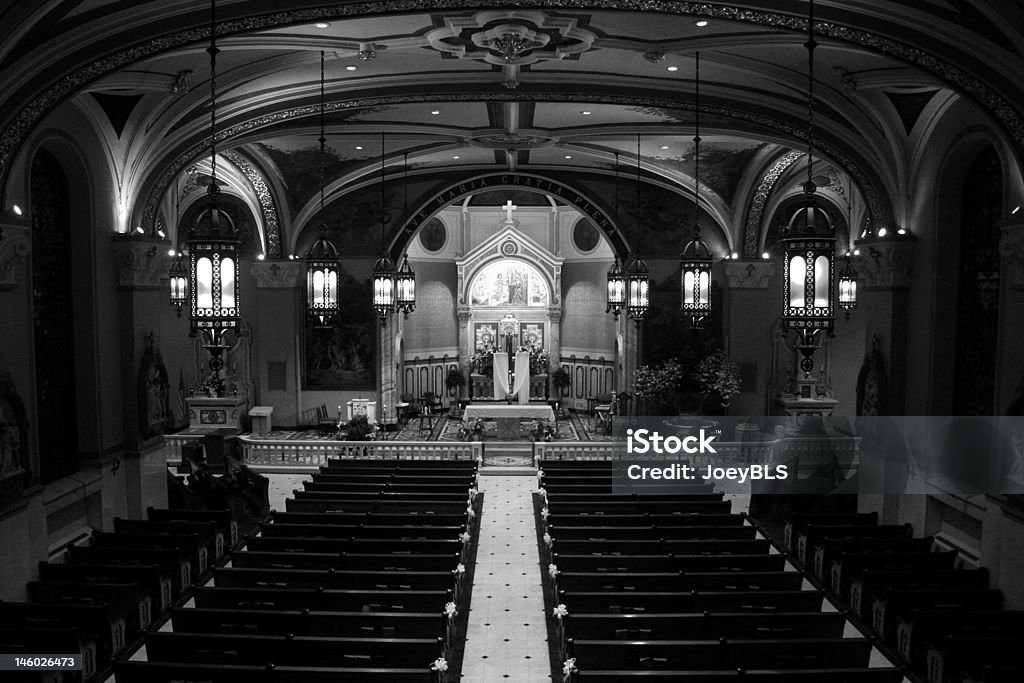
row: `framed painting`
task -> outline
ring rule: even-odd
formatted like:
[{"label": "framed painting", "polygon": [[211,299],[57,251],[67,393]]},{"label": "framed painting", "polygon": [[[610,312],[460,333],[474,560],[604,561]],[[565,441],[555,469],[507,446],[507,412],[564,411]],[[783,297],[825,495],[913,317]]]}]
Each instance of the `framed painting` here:
[{"label": "framed painting", "polygon": [[474,323],[474,353],[479,353],[495,346],[497,342],[497,323]]},{"label": "framed painting", "polygon": [[339,299],[343,307],[341,321],[328,328],[317,329],[307,326],[305,333],[305,383],[307,388],[365,391],[376,389],[377,381],[376,358],[378,322],[371,304],[370,285],[357,283],[348,278],[339,288]]}]

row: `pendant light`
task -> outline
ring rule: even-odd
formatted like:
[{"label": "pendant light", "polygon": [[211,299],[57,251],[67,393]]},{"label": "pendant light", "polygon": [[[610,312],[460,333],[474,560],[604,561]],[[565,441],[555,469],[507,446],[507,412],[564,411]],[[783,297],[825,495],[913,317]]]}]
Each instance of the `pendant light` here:
[{"label": "pendant light", "polygon": [[808,53],[808,81],[807,180],[804,186],[805,202],[790,220],[782,240],[785,253],[784,275],[783,330],[797,330],[799,337],[798,348],[803,356],[800,366],[808,379],[814,366],[813,355],[818,347],[819,336],[822,331],[830,331],[834,325],[834,273],[835,237],[827,214],[816,207],[813,198],[816,188],[813,179],[814,89],[814,4],[811,0],[808,21],[808,39],[805,45]]},{"label": "pendant light", "polygon": [[178,252],[169,270],[170,303],[175,309],[178,317],[181,317],[181,312],[183,307],[187,301],[188,281],[188,273],[183,254]]},{"label": "pendant light", "polygon": [[396,274],[395,267],[386,250],[386,241],[385,226],[387,219],[385,208],[385,191],[384,186],[385,166],[384,134],[382,130],[381,137],[380,180],[380,224],[382,244],[382,256],[375,264],[373,272],[373,305],[379,317],[382,327],[386,327],[388,316],[395,309],[395,286]]},{"label": "pendant light", "polygon": [[844,265],[839,277],[838,296],[838,307],[844,311],[845,319],[849,320],[851,311],[857,308],[857,278],[858,274],[853,265],[851,252],[848,249],[844,258]]},{"label": "pendant light", "polygon": [[325,52],[320,51],[320,135],[319,139],[320,159],[320,183],[319,212],[321,220],[319,236],[306,256],[307,278],[307,317],[315,328],[331,328],[337,320],[339,315],[338,285],[339,275],[338,250],[327,236],[326,217],[324,211],[325,201],[326,167],[325,100]]},{"label": "pendant light", "polygon": [[[405,253],[400,267],[396,275],[396,308],[403,313],[404,317],[415,310],[416,299],[415,292],[415,273],[408,262],[408,254]],[[407,215],[408,207],[407,197],[408,183],[407,177],[408,165],[408,153],[403,153],[403,217]]]},{"label": "pendant light", "polygon": [[202,331],[209,341],[205,346],[211,353],[210,369],[216,372],[224,366],[219,356],[224,347],[223,336],[227,330],[236,328],[240,320],[239,283],[239,243],[231,217],[218,208],[220,189],[217,181],[216,58],[219,51],[216,45],[216,0],[211,0],[210,46],[207,50],[210,56],[210,85],[211,113],[210,136],[211,181],[207,190],[208,198],[207,208],[201,212],[189,231],[189,280],[191,325],[194,331]]},{"label": "pendant light", "polygon": [[[613,264],[607,274],[607,300],[606,313],[611,312],[617,320],[625,304],[625,276],[617,254],[615,254]],[[617,223],[619,219],[619,152],[615,151],[615,184],[614,219]]]},{"label": "pendant light", "polygon": [[712,256],[710,249],[700,237],[701,228],[699,220],[700,180],[700,55],[698,51],[695,58],[695,134],[694,138],[695,180],[695,210],[693,232],[693,237],[685,246],[680,258],[681,313],[693,329],[700,329],[711,312],[710,291]]},{"label": "pendant light", "polygon": [[640,186],[641,182],[640,171],[640,137],[638,133],[637,138],[637,163],[636,186],[636,226],[635,253],[626,273],[627,287],[627,311],[630,318],[634,320],[638,328],[648,311],[649,307],[649,270],[647,264],[640,256],[640,220],[641,216],[640,199]]}]

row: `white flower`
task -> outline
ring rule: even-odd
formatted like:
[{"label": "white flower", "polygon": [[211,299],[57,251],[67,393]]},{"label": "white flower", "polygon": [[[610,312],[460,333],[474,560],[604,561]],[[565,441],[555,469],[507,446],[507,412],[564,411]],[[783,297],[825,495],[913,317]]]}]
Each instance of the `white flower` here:
[{"label": "white flower", "polygon": [[470,488],[468,492],[470,501],[472,501],[476,497],[478,493],[478,489],[474,488]]},{"label": "white flower", "polygon": [[463,544],[467,544],[470,543],[471,539],[471,535],[467,532],[463,532],[459,537]]},{"label": "white flower", "polygon": [[466,513],[469,518],[469,519],[473,519],[475,516],[475,512],[472,506],[468,506],[467,509]]},{"label": "white flower", "polygon": [[539,470],[538,471],[538,478],[543,478],[545,475],[544,471],[541,469]]},{"label": "white flower", "polygon": [[550,548],[552,545],[553,540],[549,533],[545,533],[543,536],[543,540],[546,546]]},{"label": "white flower", "polygon": [[465,565],[462,563],[460,563],[456,566],[455,571],[457,574],[461,574],[465,573],[466,569]]},{"label": "white flower", "polygon": [[561,619],[568,615],[568,611],[565,605],[560,603],[553,610],[553,616],[558,619]]},{"label": "white flower", "polygon": [[547,507],[543,507],[541,511],[541,515],[542,519],[546,520],[547,519],[549,515],[549,511]]},{"label": "white flower", "polygon": [[548,571],[550,576],[554,578],[559,574],[559,569],[558,571],[557,565],[552,563],[553,564],[549,564]]},{"label": "white flower", "polygon": [[431,665],[431,670],[438,672],[446,672],[448,669],[448,664],[446,659],[442,658],[437,658]]},{"label": "white flower", "polygon": [[575,663],[575,658],[571,658],[566,660],[563,666],[563,674],[567,676],[572,674],[576,670]]},{"label": "white flower", "polygon": [[445,604],[444,610],[445,614],[449,619],[453,619],[457,615],[456,604],[453,602],[449,602]]}]

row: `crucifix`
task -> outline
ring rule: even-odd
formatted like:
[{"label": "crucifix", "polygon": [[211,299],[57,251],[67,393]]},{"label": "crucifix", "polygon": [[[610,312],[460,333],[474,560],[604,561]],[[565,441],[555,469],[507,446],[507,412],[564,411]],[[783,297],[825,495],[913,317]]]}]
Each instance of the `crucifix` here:
[{"label": "crucifix", "polygon": [[518,226],[518,221],[513,218],[513,211],[519,207],[512,203],[510,198],[501,208],[505,210],[506,214],[506,219],[500,224],[514,227]]}]

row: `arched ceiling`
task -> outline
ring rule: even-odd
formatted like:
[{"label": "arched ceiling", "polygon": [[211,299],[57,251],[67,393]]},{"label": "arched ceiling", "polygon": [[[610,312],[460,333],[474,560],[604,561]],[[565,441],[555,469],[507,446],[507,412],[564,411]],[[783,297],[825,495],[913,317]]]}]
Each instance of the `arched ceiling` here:
[{"label": "arched ceiling", "polygon": [[[739,3],[553,1],[492,3],[488,10],[471,1],[381,3],[274,2],[270,0],[221,0],[218,4],[218,131],[221,148],[236,147],[270,163],[318,145],[320,52],[326,52],[326,121],[336,174],[355,182],[378,173],[382,142],[390,174],[407,161],[420,169],[460,167],[475,173],[503,168],[535,172],[568,168],[612,170],[618,154],[622,173],[635,172],[637,135],[645,175],[692,187],[694,53],[701,51],[702,133],[708,153],[743,166],[730,178],[707,179],[710,206],[739,213],[730,196],[787,151],[806,147],[806,1],[755,0]],[[100,120],[116,169],[135,206],[132,220],[152,230],[153,214],[172,178],[209,152],[209,4],[203,0],[52,1],[0,3],[0,172],[5,174],[26,135],[55,107],[76,105]],[[864,193],[870,213],[878,220],[893,221],[893,198],[902,196],[910,133],[934,96],[967,97],[1013,141],[1024,142],[1024,8],[1021,3],[992,0],[832,0],[816,2],[820,46],[816,54],[818,154],[849,173]],[[310,196],[295,196],[297,213]]]}]

